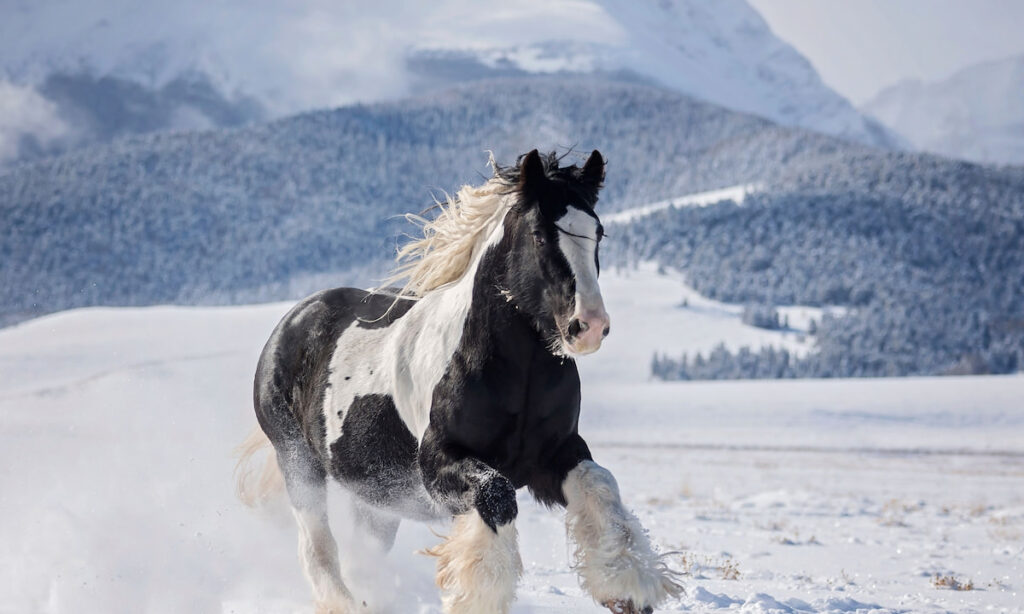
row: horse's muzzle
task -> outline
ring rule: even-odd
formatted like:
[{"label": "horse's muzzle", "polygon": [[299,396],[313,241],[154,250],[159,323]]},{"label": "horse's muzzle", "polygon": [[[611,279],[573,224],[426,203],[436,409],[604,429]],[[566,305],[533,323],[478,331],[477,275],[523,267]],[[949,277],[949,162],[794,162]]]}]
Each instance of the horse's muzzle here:
[{"label": "horse's muzzle", "polygon": [[603,340],[610,333],[610,319],[607,313],[602,309],[586,310],[576,315],[571,319],[566,331],[566,342],[571,353],[580,355],[592,353],[599,349]]}]

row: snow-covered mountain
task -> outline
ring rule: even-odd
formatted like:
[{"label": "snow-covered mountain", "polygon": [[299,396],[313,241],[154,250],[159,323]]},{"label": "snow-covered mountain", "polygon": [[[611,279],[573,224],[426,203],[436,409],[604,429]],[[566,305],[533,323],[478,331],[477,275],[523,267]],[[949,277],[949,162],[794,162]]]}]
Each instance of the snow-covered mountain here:
[{"label": "snow-covered mountain", "polygon": [[426,4],[389,0],[371,3],[340,3],[312,0],[281,2],[239,0],[136,3],[128,0],[15,0],[5,6],[0,24],[0,105],[0,157],[39,153],[132,132],[228,125],[310,109],[398,98],[427,88],[483,77],[528,73],[596,72],[649,81],[734,109],[876,145],[893,145],[892,137],[826,86],[805,58],[774,35],[760,15],[743,0],[667,0],[640,4],[624,0],[510,0],[500,8],[465,0],[447,0]]},{"label": "snow-covered mountain", "polygon": [[[404,226],[396,216],[427,207],[430,192],[480,180],[490,148],[502,162],[534,147],[563,150],[559,145],[577,140],[579,152],[599,147],[610,161],[600,214],[620,213],[631,223],[618,225],[601,256],[609,268],[639,258],[686,272],[696,289],[717,300],[771,308],[792,303],[854,307],[857,320],[820,326],[831,349],[807,374],[873,375],[947,372],[965,357],[991,371],[1012,372],[1024,364],[1024,337],[1013,323],[1024,319],[1024,282],[1017,273],[1024,268],[1024,168],[995,169],[922,154],[888,152],[732,111],[651,86],[574,76],[548,75],[478,81],[402,101],[318,111],[240,129],[137,136],[20,166],[0,174],[0,221],[0,303],[0,324],[75,306],[167,303],[223,303],[290,298],[330,285],[379,281]],[[721,198],[739,198],[736,191],[715,188],[758,185],[740,204],[710,205],[708,189]],[[666,198],[676,205],[706,203],[707,207],[665,207]]]},{"label": "snow-covered mountain", "polygon": [[963,69],[945,80],[935,82],[905,81],[884,90],[863,106],[863,111],[873,116],[920,149],[949,156],[987,163],[1024,164],[1024,55],[1002,60],[982,63]]}]

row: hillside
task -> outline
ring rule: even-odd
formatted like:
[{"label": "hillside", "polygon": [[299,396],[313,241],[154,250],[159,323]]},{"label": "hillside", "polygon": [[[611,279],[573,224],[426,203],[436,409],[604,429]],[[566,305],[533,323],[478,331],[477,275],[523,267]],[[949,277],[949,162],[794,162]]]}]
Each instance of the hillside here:
[{"label": "hillside", "polygon": [[487,148],[506,163],[535,146],[554,148],[575,144],[580,152],[600,147],[610,161],[608,186],[601,201],[605,211],[728,183],[756,181],[773,174],[787,160],[811,159],[819,152],[844,145],[835,140],[773,124],[651,87],[594,80],[538,77],[477,83],[407,101],[310,113],[267,124],[227,131],[143,136],[16,168],[0,175],[0,212],[8,222],[0,226],[1,313],[10,319],[83,305],[179,302],[231,302],[292,297],[326,283],[309,276],[336,274],[391,256],[402,224],[392,216],[428,207],[432,192],[455,189],[461,182],[479,182],[486,172]]},{"label": "hillside", "polygon": [[1024,169],[995,169],[912,154],[877,154],[841,158],[823,155],[812,164],[783,171],[759,193],[747,194],[741,204],[725,202],[713,207],[682,207],[659,210],[611,231],[622,239],[613,243],[613,259],[654,260],[664,266],[685,271],[690,284],[711,298],[745,304],[764,313],[791,304],[848,306],[846,317],[826,317],[816,324],[817,349],[805,359],[753,347],[742,355],[721,351],[703,357],[670,355],[654,370],[667,379],[681,378],[886,376],[919,374],[1015,372],[1024,365],[1024,197]]},{"label": "hillside", "polygon": [[863,111],[879,120],[919,149],[944,155],[984,163],[1024,165],[1024,55],[997,61],[987,62],[968,67],[943,80],[934,82],[906,81],[887,88],[861,107]]}]

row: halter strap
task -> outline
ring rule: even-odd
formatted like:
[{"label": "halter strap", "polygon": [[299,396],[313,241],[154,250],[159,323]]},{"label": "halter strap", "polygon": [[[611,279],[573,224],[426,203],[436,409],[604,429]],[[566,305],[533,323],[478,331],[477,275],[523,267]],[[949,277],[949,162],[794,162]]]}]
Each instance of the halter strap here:
[{"label": "halter strap", "polygon": [[557,230],[565,234],[570,236],[587,240],[591,240],[599,243],[600,239],[593,238],[583,235],[576,234],[568,231],[564,229],[556,223],[557,224],[553,224]]}]

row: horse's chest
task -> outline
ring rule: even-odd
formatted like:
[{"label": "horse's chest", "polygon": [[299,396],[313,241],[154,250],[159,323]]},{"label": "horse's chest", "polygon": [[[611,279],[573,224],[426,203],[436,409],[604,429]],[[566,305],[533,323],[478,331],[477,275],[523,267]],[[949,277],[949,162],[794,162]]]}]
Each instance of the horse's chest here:
[{"label": "horse's chest", "polygon": [[559,443],[576,434],[579,412],[579,383],[575,370],[556,362],[549,365],[528,365],[516,378],[508,364],[484,370],[477,376],[467,379],[449,417],[448,431],[452,439],[516,481],[516,476],[528,474],[534,467],[545,466],[548,456],[556,449]]}]

